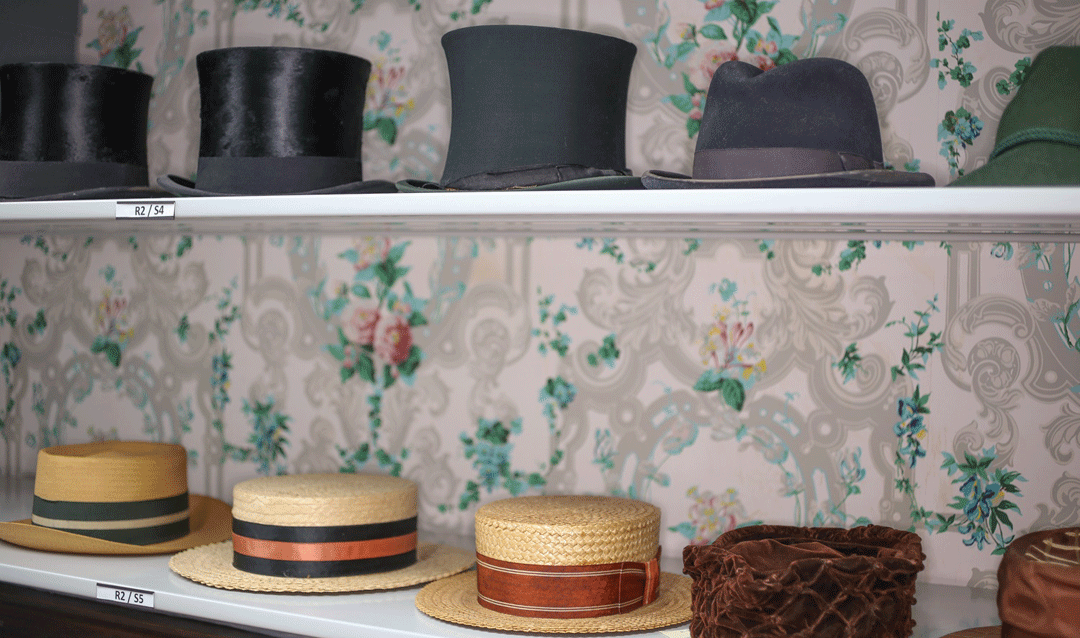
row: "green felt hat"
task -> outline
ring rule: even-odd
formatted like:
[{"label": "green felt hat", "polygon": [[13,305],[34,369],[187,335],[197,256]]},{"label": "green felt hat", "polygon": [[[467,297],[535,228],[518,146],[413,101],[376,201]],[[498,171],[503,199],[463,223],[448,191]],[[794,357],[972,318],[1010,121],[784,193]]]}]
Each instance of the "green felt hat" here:
[{"label": "green felt hat", "polygon": [[951,182],[948,186],[1080,185],[1080,46],[1057,46],[1048,48],[1037,56],[1016,95],[1003,112],[998,128],[995,147],[987,164]]}]

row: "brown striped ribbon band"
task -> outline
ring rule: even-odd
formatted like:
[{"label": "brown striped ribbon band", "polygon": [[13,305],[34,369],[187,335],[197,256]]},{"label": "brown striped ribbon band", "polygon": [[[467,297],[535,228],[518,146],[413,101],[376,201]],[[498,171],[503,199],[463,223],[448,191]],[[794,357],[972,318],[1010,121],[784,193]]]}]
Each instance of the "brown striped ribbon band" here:
[{"label": "brown striped ribbon band", "polygon": [[659,548],[656,556],[648,562],[625,562],[594,565],[544,565],[524,564],[494,559],[477,553],[477,573],[478,603],[488,609],[517,616],[544,618],[591,618],[630,612],[655,601],[659,593]]},{"label": "brown striped ribbon band", "polygon": [[398,555],[417,548],[417,532],[413,532],[399,536],[358,541],[311,543],[300,543],[255,539],[233,534],[233,551],[251,557],[285,561],[337,561],[356,560]]}]

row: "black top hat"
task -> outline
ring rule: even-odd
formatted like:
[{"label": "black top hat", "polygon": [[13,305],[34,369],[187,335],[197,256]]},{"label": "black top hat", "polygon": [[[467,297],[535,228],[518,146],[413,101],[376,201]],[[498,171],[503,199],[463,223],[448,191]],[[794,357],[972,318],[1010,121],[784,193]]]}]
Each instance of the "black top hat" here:
[{"label": "black top hat", "polygon": [[627,93],[636,47],[623,39],[587,32],[556,28],[513,25],[488,25],[463,28],[446,33],[442,39],[449,71],[452,113],[450,138],[442,181],[438,185],[410,179],[399,183],[401,190],[496,190],[518,188],[587,189],[640,188],[640,179],[630,175],[625,159],[625,128]]},{"label": "black top hat", "polygon": [[371,63],[361,58],[340,52],[288,47],[235,47],[202,52],[196,56],[201,103],[201,131],[197,177],[195,182],[171,175],[159,177],[158,184],[172,194],[197,196],[396,192],[392,183],[378,180],[363,181],[360,153],[364,99]]},{"label": "black top hat", "polygon": [[811,58],[791,62],[768,71],[740,61],[726,62],[716,70],[708,91],[695,152],[693,177],[654,169],[641,176],[646,188],[715,188],[893,186],[934,186],[931,175],[884,169],[880,129],[872,91],[863,73],[847,62],[826,58]]},{"label": "black top hat", "polygon": [[146,144],[148,108],[153,78],[143,73],[104,66],[38,62],[0,65],[0,199],[64,199],[142,197],[159,192],[148,187]]}]

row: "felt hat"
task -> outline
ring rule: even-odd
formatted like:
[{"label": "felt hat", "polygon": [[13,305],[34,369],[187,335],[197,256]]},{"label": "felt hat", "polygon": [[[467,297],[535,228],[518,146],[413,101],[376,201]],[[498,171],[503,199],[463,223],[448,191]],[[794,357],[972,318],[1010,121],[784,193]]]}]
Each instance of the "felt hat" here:
[{"label": "felt hat", "polygon": [[987,163],[951,182],[948,186],[1080,185],[1080,71],[1080,46],[1055,46],[1042,51],[1035,59],[1015,96],[1007,106],[999,121],[994,148]]},{"label": "felt hat", "polygon": [[360,152],[365,91],[371,67],[370,61],[349,54],[332,51],[287,47],[234,47],[200,52],[196,57],[201,107],[201,128],[197,175],[194,182],[174,175],[161,176],[157,183],[171,194],[195,196],[396,192],[393,184],[380,180],[363,181]]},{"label": "felt hat", "polygon": [[570,29],[515,25],[482,25],[453,30],[442,36],[451,90],[451,129],[444,171],[439,184],[409,179],[397,184],[404,193],[429,190],[588,189],[641,189],[640,180],[630,174],[625,158],[625,131],[627,92],[636,46],[620,38]]},{"label": "felt hat", "polygon": [[227,538],[230,530],[229,506],[216,498],[187,493],[187,452],[182,446],[164,443],[106,441],[44,448],[38,454],[31,519],[0,523],[0,539],[29,548],[63,553],[133,555],[171,553]]},{"label": "felt hat", "polygon": [[997,606],[1002,625],[968,629],[953,633],[943,638],[1068,638],[1077,636],[1080,631],[1080,527],[1047,530],[1026,534],[1010,543],[999,565]]},{"label": "felt hat", "polygon": [[147,150],[147,118],[153,78],[145,73],[103,66],[45,62],[7,64],[0,66],[0,199],[73,199],[151,197],[161,192],[148,187]]},{"label": "felt hat", "polygon": [[416,598],[417,609],[430,616],[453,623],[496,630],[541,633],[602,633],[646,630],[683,623],[690,619],[690,579],[659,571],[659,509],[645,502],[604,496],[531,496],[499,500],[480,507],[476,514],[476,548],[477,570],[434,582],[421,589]]},{"label": "felt hat", "polygon": [[195,548],[173,556],[168,566],[183,577],[212,587],[247,591],[325,593],[390,589],[423,583],[468,569],[475,562],[471,553],[457,548],[417,543],[417,514],[418,492],[416,483],[403,478],[363,474],[301,474],[257,478],[239,483],[234,488],[232,541]]},{"label": "felt hat", "polygon": [[642,175],[643,184],[649,189],[708,188],[934,186],[934,179],[928,174],[889,170],[884,167],[879,121],[871,87],[860,70],[847,62],[828,58],[809,58],[791,62],[767,71],[741,61],[729,61],[717,68],[712,78],[703,109],[694,158],[692,176],[654,169]]},{"label": "felt hat", "polygon": [[914,623],[912,616],[916,578],[925,558],[919,537],[913,533],[876,525],[849,529],[756,525],[725,532],[711,545],[684,548],[684,572],[693,578],[693,618],[689,629],[695,638],[728,638],[752,634],[764,636],[833,636],[837,638],[893,637],[910,636]]}]

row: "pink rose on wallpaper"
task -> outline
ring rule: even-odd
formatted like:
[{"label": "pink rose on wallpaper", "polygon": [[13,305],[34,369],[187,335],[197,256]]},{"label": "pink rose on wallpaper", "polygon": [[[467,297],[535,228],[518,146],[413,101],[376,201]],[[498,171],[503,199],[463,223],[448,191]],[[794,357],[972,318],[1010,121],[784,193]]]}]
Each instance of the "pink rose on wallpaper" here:
[{"label": "pink rose on wallpaper", "polygon": [[400,365],[408,359],[412,346],[412,339],[411,328],[407,318],[396,314],[385,314],[380,319],[375,328],[374,345],[374,353],[382,359],[394,365]]},{"label": "pink rose on wallpaper", "polygon": [[346,337],[350,342],[361,345],[369,345],[374,343],[376,327],[380,317],[379,308],[377,302],[371,299],[364,299],[355,304],[347,317],[343,330]]},{"label": "pink rose on wallpaper", "polygon": [[704,53],[703,60],[699,68],[705,79],[706,88],[711,81],[716,69],[721,65],[726,62],[738,60],[738,52],[732,47],[719,48],[712,49]]},{"label": "pink rose on wallpaper", "polygon": [[391,247],[391,240],[386,237],[367,237],[359,239],[355,243],[355,249],[358,256],[355,266],[356,271],[361,271],[366,269],[373,264],[385,261],[389,254]]}]

